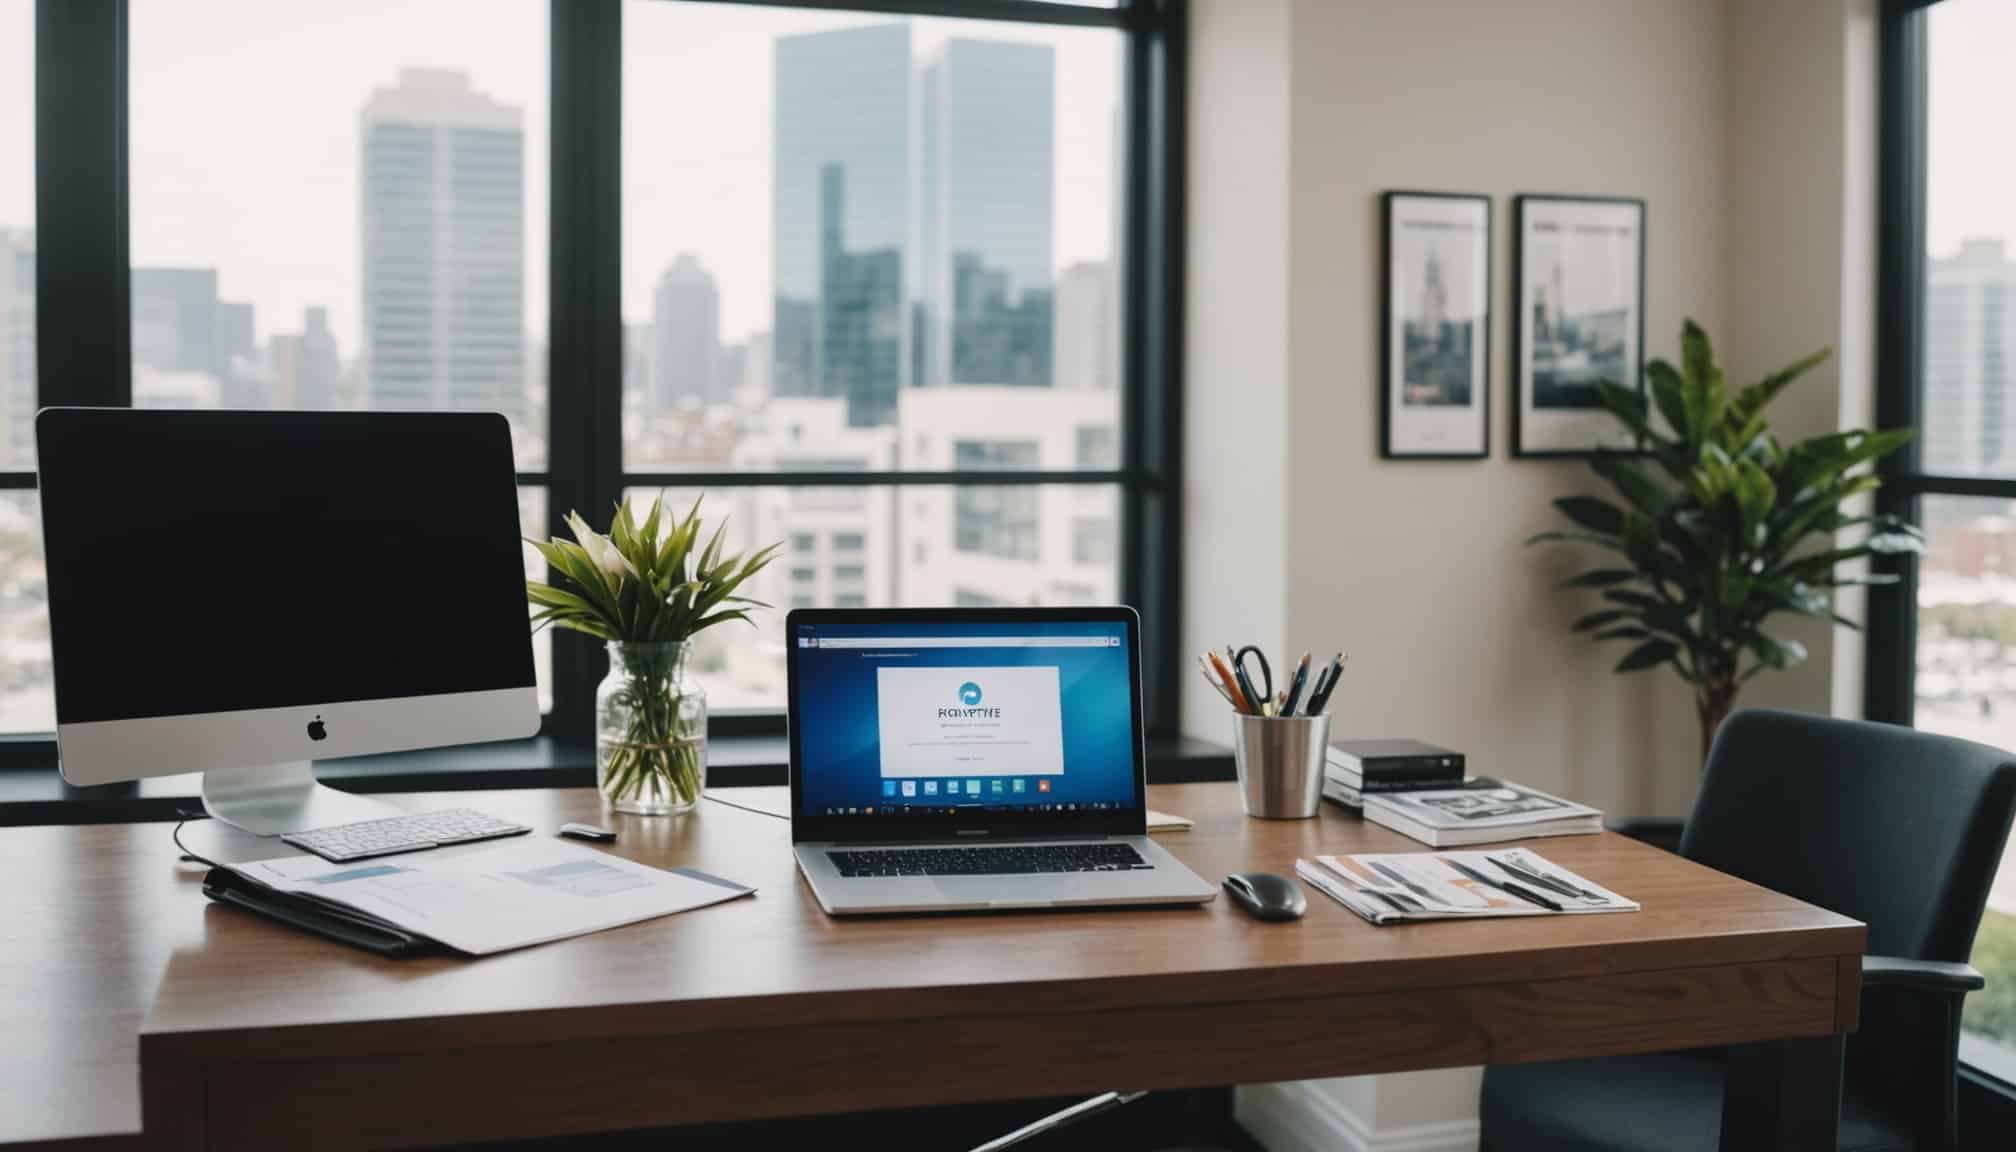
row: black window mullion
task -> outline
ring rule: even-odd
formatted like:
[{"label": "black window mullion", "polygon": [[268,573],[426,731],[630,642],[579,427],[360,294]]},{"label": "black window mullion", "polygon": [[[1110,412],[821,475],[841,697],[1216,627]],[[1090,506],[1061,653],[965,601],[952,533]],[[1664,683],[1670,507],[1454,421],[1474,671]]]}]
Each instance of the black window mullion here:
[{"label": "black window mullion", "polygon": [[[548,511],[550,533],[564,536],[566,513],[577,510],[591,517],[610,507],[621,491],[621,383],[623,368],[621,301],[621,0],[552,0],[551,250]],[[604,666],[602,653],[586,637],[564,632],[553,639],[554,709],[547,726],[555,734],[580,737],[590,733],[593,693]]]},{"label": "black window mullion", "polygon": [[128,406],[131,401],[131,349],[127,163],[127,53],[125,0],[37,0],[35,37],[37,382],[39,405]]},{"label": "black window mullion", "polygon": [[[1879,298],[1877,426],[1881,427],[1921,427],[1925,262],[1926,14],[1907,0],[1890,0],[1884,12],[1879,65]],[[1898,576],[1898,583],[1869,598],[1864,709],[1867,718],[1908,725],[1914,722],[1918,563],[1907,556],[1878,556],[1872,562],[1872,571]],[[1921,468],[1921,444],[1915,439],[1881,466],[1887,482],[1876,495],[1878,511],[1919,520],[1919,492],[1910,480]]]},{"label": "black window mullion", "polygon": [[1180,730],[1181,541],[1182,373],[1185,219],[1184,172],[1187,11],[1185,0],[1139,0],[1129,9],[1136,26],[1129,51],[1128,151],[1124,331],[1123,465],[1132,478],[1122,498],[1123,589],[1142,616],[1144,713],[1151,735],[1168,736]]}]

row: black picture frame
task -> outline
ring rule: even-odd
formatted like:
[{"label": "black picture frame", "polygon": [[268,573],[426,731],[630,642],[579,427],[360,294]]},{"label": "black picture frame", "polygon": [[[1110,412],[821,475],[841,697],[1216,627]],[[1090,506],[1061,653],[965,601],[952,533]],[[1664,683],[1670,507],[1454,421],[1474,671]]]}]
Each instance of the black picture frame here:
[{"label": "black picture frame", "polygon": [[1587,459],[1599,454],[1642,454],[1644,446],[1626,432],[1621,440],[1605,441],[1587,436],[1586,428],[1608,429],[1612,420],[1600,405],[1560,405],[1561,410],[1588,415],[1541,422],[1528,407],[1535,394],[1527,358],[1537,343],[1528,336],[1528,324],[1533,321],[1535,302],[1531,297],[1529,230],[1537,208],[1560,216],[1585,208],[1594,228],[1602,218],[1615,218],[1620,208],[1631,214],[1633,236],[1626,249],[1635,262],[1635,274],[1627,279],[1632,298],[1622,328],[1632,343],[1625,355],[1629,378],[1624,384],[1644,393],[1647,205],[1643,198],[1547,194],[1521,194],[1514,197],[1513,281],[1514,311],[1511,328],[1513,406],[1512,453],[1515,458]]},{"label": "black picture frame", "polygon": [[[1491,436],[1491,331],[1495,319],[1492,304],[1493,250],[1493,205],[1489,195],[1438,191],[1389,190],[1381,194],[1380,353],[1378,388],[1380,399],[1380,454],[1383,459],[1438,460],[1475,460],[1489,458]],[[1396,221],[1411,207],[1451,206],[1459,203],[1481,209],[1481,235],[1475,239],[1471,260],[1482,267],[1475,304],[1478,309],[1468,359],[1474,366],[1471,402],[1460,407],[1461,420],[1406,421],[1406,405],[1396,403],[1396,392],[1405,370],[1395,361],[1404,352],[1395,339],[1395,286],[1398,282],[1396,262],[1403,257],[1395,243]],[[1474,431],[1454,425],[1474,422]]]}]

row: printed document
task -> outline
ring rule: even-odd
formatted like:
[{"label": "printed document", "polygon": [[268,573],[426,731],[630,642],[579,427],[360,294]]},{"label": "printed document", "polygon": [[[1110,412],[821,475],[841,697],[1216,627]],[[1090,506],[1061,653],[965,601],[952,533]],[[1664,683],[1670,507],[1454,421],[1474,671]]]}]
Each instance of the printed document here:
[{"label": "printed document", "polygon": [[236,873],[271,888],[345,906],[466,953],[485,955],[638,922],[749,895],[754,889],[689,869],[666,871],[581,846],[551,840],[518,838],[345,863],[304,855],[227,865]]}]

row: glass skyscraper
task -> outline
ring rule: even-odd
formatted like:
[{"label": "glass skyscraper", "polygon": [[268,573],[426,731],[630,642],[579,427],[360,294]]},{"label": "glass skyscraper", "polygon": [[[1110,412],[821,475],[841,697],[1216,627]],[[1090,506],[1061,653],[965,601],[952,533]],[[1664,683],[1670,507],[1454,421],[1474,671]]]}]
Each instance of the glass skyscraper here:
[{"label": "glass skyscraper", "polygon": [[1053,382],[1054,49],[1046,44],[955,38],[947,41],[920,73],[918,97],[921,204],[918,229],[921,265],[919,357],[924,385],[1002,384],[1049,387]]},{"label": "glass skyscraper", "polygon": [[401,71],[397,87],[375,90],[362,114],[362,292],[363,354],[370,406],[383,409],[470,409],[502,411],[522,434],[528,414],[524,306],[524,134],[521,111],[472,90],[465,73],[413,69]]},{"label": "glass skyscraper", "polygon": [[780,37],[775,45],[774,162],[774,393],[779,396],[845,397],[851,427],[891,423],[898,391],[907,383],[906,243],[911,225],[912,169],[910,160],[911,42],[909,26],[901,23]]}]

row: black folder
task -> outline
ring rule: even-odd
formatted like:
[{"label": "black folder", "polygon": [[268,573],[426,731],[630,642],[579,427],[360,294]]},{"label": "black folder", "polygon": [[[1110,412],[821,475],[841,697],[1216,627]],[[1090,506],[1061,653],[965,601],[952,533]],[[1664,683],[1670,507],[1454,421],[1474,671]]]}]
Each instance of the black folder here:
[{"label": "black folder", "polygon": [[204,894],[212,899],[336,941],[389,957],[403,957],[446,952],[445,946],[372,916],[333,903],[266,887],[225,868],[213,867],[204,878]]}]

